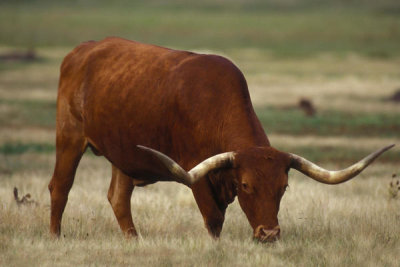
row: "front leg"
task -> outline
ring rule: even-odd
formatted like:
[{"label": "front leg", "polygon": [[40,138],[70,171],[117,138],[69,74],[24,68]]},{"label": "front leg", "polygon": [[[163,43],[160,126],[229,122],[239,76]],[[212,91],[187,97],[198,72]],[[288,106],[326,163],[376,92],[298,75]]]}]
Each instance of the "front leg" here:
[{"label": "front leg", "polygon": [[137,233],[135,227],[133,223],[131,211],[131,202],[130,204],[131,197],[134,187],[132,178],[128,176],[121,172],[118,168],[113,165],[112,168],[112,178],[109,189],[108,194],[108,199],[112,207],[120,227],[123,233],[128,237],[136,237]]},{"label": "front leg", "polygon": [[197,183],[193,184],[191,188],[196,201],[204,220],[205,225],[210,235],[214,238],[219,238],[222,228],[224,221],[225,211],[226,207],[219,207],[215,199],[214,193],[210,183],[207,177],[203,177],[205,178],[200,179]]}]

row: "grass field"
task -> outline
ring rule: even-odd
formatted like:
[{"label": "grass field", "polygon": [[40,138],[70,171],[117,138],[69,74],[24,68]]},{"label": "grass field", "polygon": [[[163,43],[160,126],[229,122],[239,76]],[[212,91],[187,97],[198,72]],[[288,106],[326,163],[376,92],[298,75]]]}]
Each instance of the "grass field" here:
[{"label": "grass field", "polygon": [[204,1],[200,4],[193,0],[187,1],[131,1],[122,0],[114,1],[112,6],[106,1],[85,0],[65,1],[18,1],[3,1],[0,5],[0,43],[25,47],[75,45],[84,40],[101,38],[115,35],[144,42],[187,49],[200,48],[214,48],[225,51],[236,48],[258,48],[280,57],[307,56],[315,53],[327,51],[342,55],[348,52],[356,51],[364,55],[381,58],[388,58],[399,55],[400,27],[398,16],[400,12],[400,3],[395,0],[382,0],[378,2],[371,0],[353,0],[351,6],[346,5],[345,1],[295,0],[269,1],[253,0],[249,1],[237,0]]},{"label": "grass field", "polygon": [[[72,265],[117,266],[121,265],[190,266],[397,266],[400,258],[400,191],[390,186],[394,172],[400,177],[400,104],[387,100],[400,87],[400,8],[396,1],[353,1],[350,6],[343,1],[334,1],[330,4],[315,0],[279,1],[205,1],[201,4],[185,4],[181,1],[151,1],[146,4],[120,0],[111,7],[106,1],[83,1],[61,1],[56,5],[49,1],[28,1],[0,2],[0,55],[19,49],[34,48],[39,60],[31,62],[0,61],[0,266],[67,266]],[[289,188],[282,200],[279,218],[282,231],[280,240],[273,244],[260,244],[251,240],[252,230],[236,200],[227,210],[226,219],[220,240],[214,241],[208,235],[190,190],[179,184],[159,183],[143,188],[135,188],[131,202],[133,217],[140,236],[134,240],[126,240],[121,233],[106,197],[111,173],[110,163],[88,151],[80,164],[63,218],[62,236],[58,241],[49,237],[49,194],[47,189],[55,159],[55,104],[59,67],[63,57],[77,44],[88,39],[101,39],[109,34],[179,48],[222,54],[233,60],[245,74],[256,111],[273,146],[282,150],[299,154],[328,168],[342,168],[381,147],[394,143],[398,145],[380,158],[357,178],[342,185],[330,186],[319,184],[294,171],[290,172]],[[308,117],[296,106],[301,98],[311,99],[317,110],[315,117]],[[18,206],[13,197],[13,187],[18,187],[21,196],[29,193],[38,205]]]}]

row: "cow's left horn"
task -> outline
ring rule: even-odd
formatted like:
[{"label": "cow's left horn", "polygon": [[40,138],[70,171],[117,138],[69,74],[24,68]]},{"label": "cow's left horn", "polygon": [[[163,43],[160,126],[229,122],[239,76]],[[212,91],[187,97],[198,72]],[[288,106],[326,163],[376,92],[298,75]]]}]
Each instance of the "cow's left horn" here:
[{"label": "cow's left horn", "polygon": [[193,168],[188,172],[187,172],[177,163],[172,159],[166,155],[158,151],[144,146],[138,145],[138,149],[139,148],[152,154],[158,158],[164,165],[174,176],[176,181],[184,184],[190,187],[194,183],[209,172],[218,169],[227,167],[233,165],[235,154],[234,152],[227,152],[215,155],[203,161]]},{"label": "cow's left horn", "polygon": [[337,171],[332,171],[326,170],[307,160],[297,155],[293,154],[289,154],[292,160],[291,167],[299,171],[313,179],[322,183],[329,184],[338,184],[349,180],[354,177],[362,171],[378,157],[383,153],[388,150],[394,146],[394,144],[380,149],[373,153],[369,155],[355,164],[345,169]]}]

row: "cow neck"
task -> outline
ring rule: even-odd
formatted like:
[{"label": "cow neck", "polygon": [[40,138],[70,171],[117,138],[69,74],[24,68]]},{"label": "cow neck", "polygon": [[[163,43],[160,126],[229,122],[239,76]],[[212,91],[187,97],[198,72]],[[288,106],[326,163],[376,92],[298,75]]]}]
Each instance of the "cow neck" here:
[{"label": "cow neck", "polygon": [[208,179],[210,187],[213,193],[213,197],[218,206],[220,210],[224,212],[229,204],[233,202],[237,194],[236,189],[235,182],[234,184],[235,175],[233,170],[222,170],[218,172],[210,173],[206,178]]}]

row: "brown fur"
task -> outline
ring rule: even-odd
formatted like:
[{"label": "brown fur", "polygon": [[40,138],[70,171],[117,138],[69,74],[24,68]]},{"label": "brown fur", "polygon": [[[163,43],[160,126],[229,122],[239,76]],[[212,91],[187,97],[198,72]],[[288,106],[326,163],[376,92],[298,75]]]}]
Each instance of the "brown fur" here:
[{"label": "brown fur", "polygon": [[245,79],[239,69],[231,61],[219,56],[198,54],[168,49],[116,38],[108,38],[102,41],[83,43],[66,56],[62,63],[57,102],[57,120],[56,163],[53,177],[49,185],[51,197],[51,233],[59,235],[62,215],[79,161],[87,146],[91,147],[97,155],[104,155],[113,165],[112,179],[108,197],[123,232],[132,235],[136,235],[130,212],[130,199],[134,185],[141,186],[159,181],[172,181],[173,177],[163,165],[150,155],[139,150],[136,146],[140,144],[163,152],[187,170],[210,156],[227,151],[237,151],[237,158],[234,168],[211,173],[192,186],[193,193],[208,230],[212,236],[218,237],[221,231],[226,207],[233,201],[236,195],[258,238],[263,236],[260,226],[266,232],[278,226],[277,216],[280,201],[287,183],[287,172],[290,160],[287,155],[272,148],[253,109]]}]

